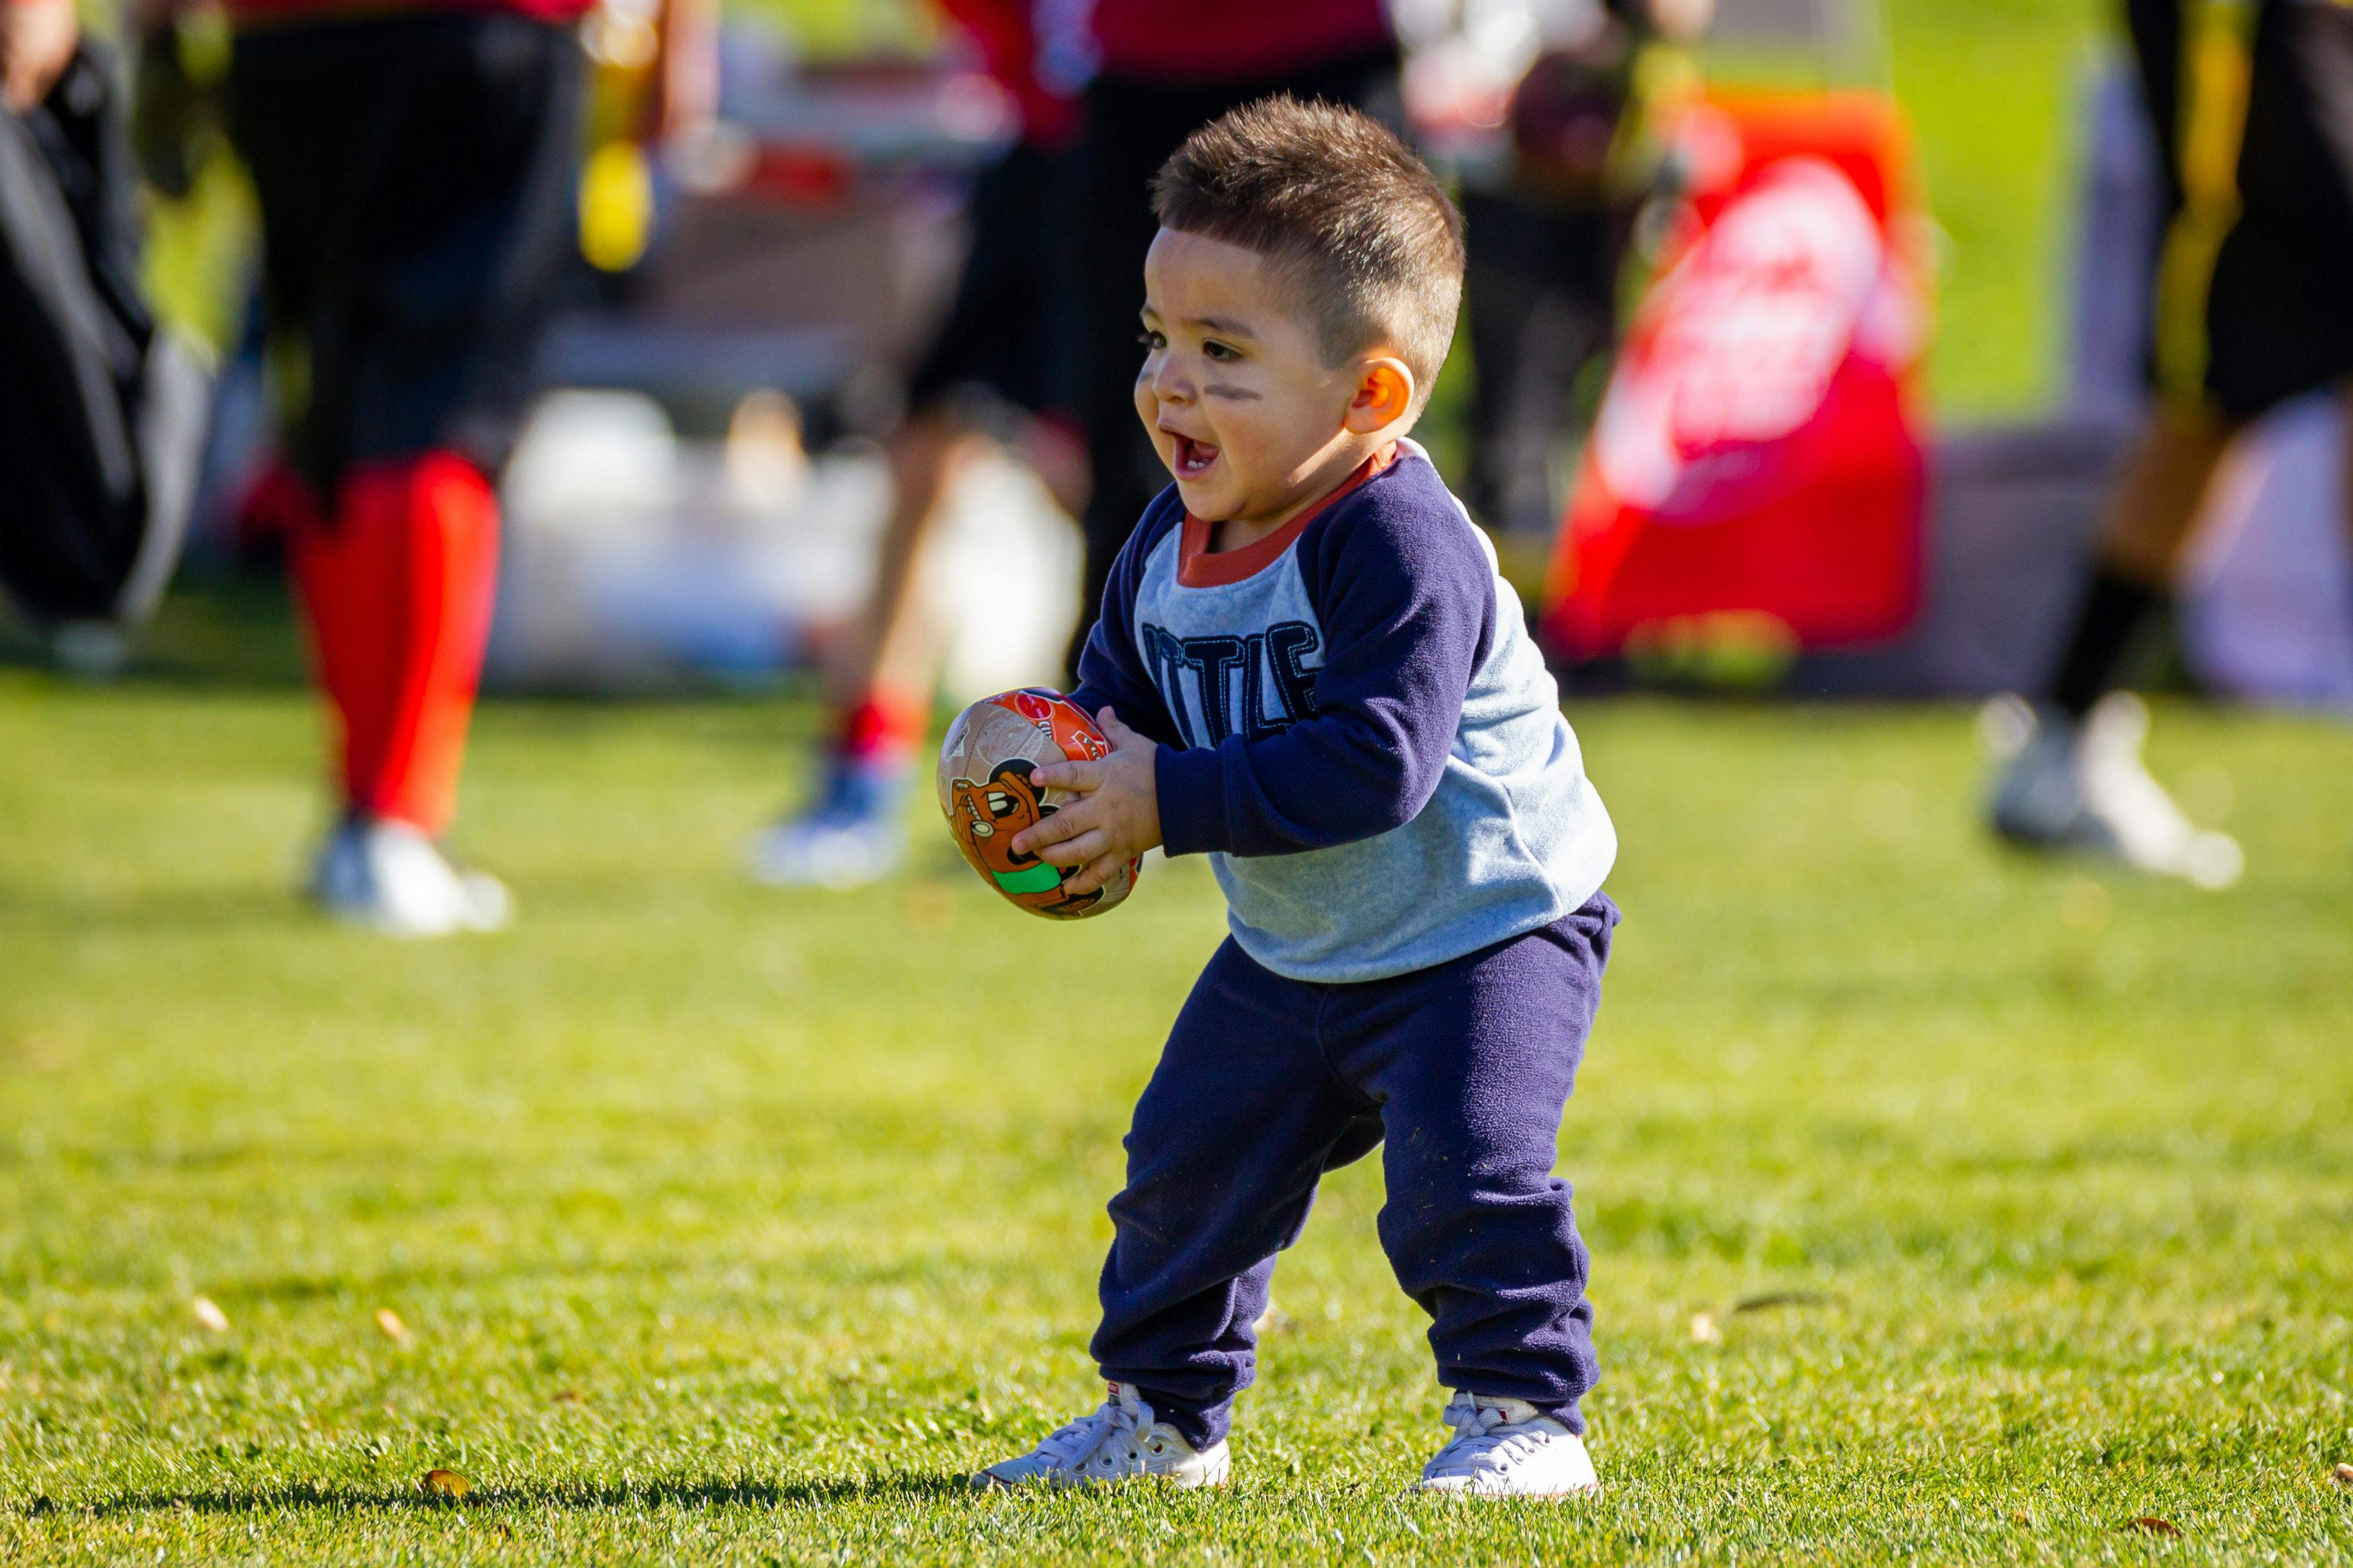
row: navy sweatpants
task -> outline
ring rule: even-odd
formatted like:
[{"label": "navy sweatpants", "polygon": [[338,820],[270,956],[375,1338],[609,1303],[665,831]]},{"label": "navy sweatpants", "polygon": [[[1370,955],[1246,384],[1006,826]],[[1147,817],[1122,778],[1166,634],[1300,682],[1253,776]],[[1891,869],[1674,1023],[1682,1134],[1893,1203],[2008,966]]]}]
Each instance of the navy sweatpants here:
[{"label": "navy sweatpants", "polygon": [[1525,1399],[1582,1432],[1577,1402],[1597,1379],[1585,1288],[1588,1258],[1573,1223],[1568,1184],[1552,1176],[1561,1117],[1594,1016],[1618,910],[1599,895],[1554,924],[1432,968],[1362,984],[1322,984],[1282,978],[1257,964],[1229,938],[1212,958],[1181,1011],[1127,1136],[1128,1184],[1109,1207],[1116,1232],[1099,1287],[1103,1318],[1091,1348],[1106,1379],[1130,1383],[1198,1448],[1224,1437],[1231,1402],[1254,1376],[1254,1321],[1265,1309],[1277,1254],[1300,1236],[1320,1176],[1385,1144],[1386,1197],[1377,1233],[1402,1288],[1430,1312],[1440,1383],[1461,1391]]}]

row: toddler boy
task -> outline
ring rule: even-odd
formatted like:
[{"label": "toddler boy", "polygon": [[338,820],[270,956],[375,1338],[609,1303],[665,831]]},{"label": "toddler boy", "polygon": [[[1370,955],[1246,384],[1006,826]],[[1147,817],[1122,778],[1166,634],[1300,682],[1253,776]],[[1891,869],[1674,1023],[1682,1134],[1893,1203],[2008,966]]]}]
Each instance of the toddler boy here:
[{"label": "toddler boy", "polygon": [[1092,1352],[1112,1388],[1105,1405],[975,1480],[1076,1485],[1149,1475],[1185,1486],[1224,1483],[1230,1403],[1248,1384],[1276,1254],[1301,1233],[1319,1176],[1386,1143],[1380,1238],[1404,1289],[1426,1309],[1453,1437],[1424,1468],[1421,1488],[1487,1495],[1565,1496],[1596,1485],[1577,1403],[1595,1380],[1585,1252],[1554,1164],[1560,1118],[1594,1014],[1617,911],[1601,891],[1616,837],[1492,550],[1409,435],[1451,341],[1464,271],[1461,218],[1427,171],[1391,134],[1357,112],[1282,98],[1246,106],[1193,134],[1155,179],[1136,408],[1176,483],[1151,505],[1118,561],[1073,693],[1114,742],[1107,760],[1042,767],[1035,776],[1083,796],[1016,839],[1087,892],[1146,847],[1208,855],[1229,905],[1230,933],[1196,984],[1135,1111]]}]

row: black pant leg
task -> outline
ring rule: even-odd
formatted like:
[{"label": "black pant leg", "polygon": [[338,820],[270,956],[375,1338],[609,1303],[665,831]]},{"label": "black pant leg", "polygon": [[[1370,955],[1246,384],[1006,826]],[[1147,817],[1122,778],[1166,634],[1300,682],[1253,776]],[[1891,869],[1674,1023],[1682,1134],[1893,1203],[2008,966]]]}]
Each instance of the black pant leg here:
[{"label": "black pant leg", "polygon": [[347,464],[452,447],[493,472],[506,458],[530,384],[538,336],[576,255],[574,196],[581,68],[574,31],[514,16],[448,14],[301,24],[241,37],[232,60],[231,133],[252,173],[262,210],[266,284],[278,366],[290,394],[290,453],[322,492],[331,492]]}]

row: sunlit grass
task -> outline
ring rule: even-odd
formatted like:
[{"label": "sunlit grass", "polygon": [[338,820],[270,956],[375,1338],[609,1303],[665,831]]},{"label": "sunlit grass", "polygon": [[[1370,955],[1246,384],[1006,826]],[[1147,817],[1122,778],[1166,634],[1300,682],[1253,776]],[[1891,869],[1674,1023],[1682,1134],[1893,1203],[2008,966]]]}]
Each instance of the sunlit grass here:
[{"label": "sunlit grass", "polygon": [[[1237,1426],[1230,1498],[974,1499],[958,1479],[1098,1397],[1082,1349],[1127,1108],[1222,915],[1200,867],[1155,864],[1133,903],[1101,921],[1050,926],[1001,906],[924,822],[910,874],[854,897],[776,896],[736,879],[741,840],[784,797],[807,710],[786,702],[493,706],[484,713],[462,844],[513,880],[525,919],[504,938],[396,947],[317,924],[288,893],[319,816],[309,701],[257,671],[255,684],[88,690],[0,672],[0,1555],[18,1560],[1329,1561],[2342,1561],[2353,1556],[2353,1498],[2327,1479],[2353,1439],[2353,811],[2341,729],[2175,706],[2160,712],[2158,764],[2246,837],[2251,876],[2226,898],[2009,858],[1978,837],[1967,714],[1610,703],[1574,711],[1627,846],[1613,888],[1630,916],[1562,1152],[1592,1244],[1605,1384],[1589,1404],[1608,1496],[1571,1509],[1415,1505],[1396,1493],[1442,1433],[1418,1311],[1397,1293],[1372,1235],[1378,1163],[1338,1173],[1276,1285],[1282,1317]],[[418,1490],[435,1466],[470,1479],[462,1504]],[[2170,1521],[2180,1540],[2118,1530],[2143,1515]]]}]

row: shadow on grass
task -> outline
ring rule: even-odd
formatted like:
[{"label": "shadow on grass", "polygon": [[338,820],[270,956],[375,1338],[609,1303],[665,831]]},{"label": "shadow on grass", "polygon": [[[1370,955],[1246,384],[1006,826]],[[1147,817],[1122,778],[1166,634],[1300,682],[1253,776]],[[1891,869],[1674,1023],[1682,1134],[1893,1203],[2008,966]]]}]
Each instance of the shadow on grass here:
[{"label": "shadow on grass", "polygon": [[83,1504],[64,1504],[41,1496],[2,1510],[26,1518],[50,1517],[101,1520],[178,1510],[217,1515],[265,1514],[286,1510],[456,1512],[549,1508],[582,1511],[727,1506],[755,1508],[828,1507],[873,1500],[923,1502],[978,1496],[963,1473],[907,1473],[867,1479],[770,1481],[742,1479],[693,1482],[659,1482],[635,1487],[552,1484],[480,1489],[460,1501],[427,1495],[414,1484],[387,1488],[310,1483],[258,1489],[135,1494]]}]

